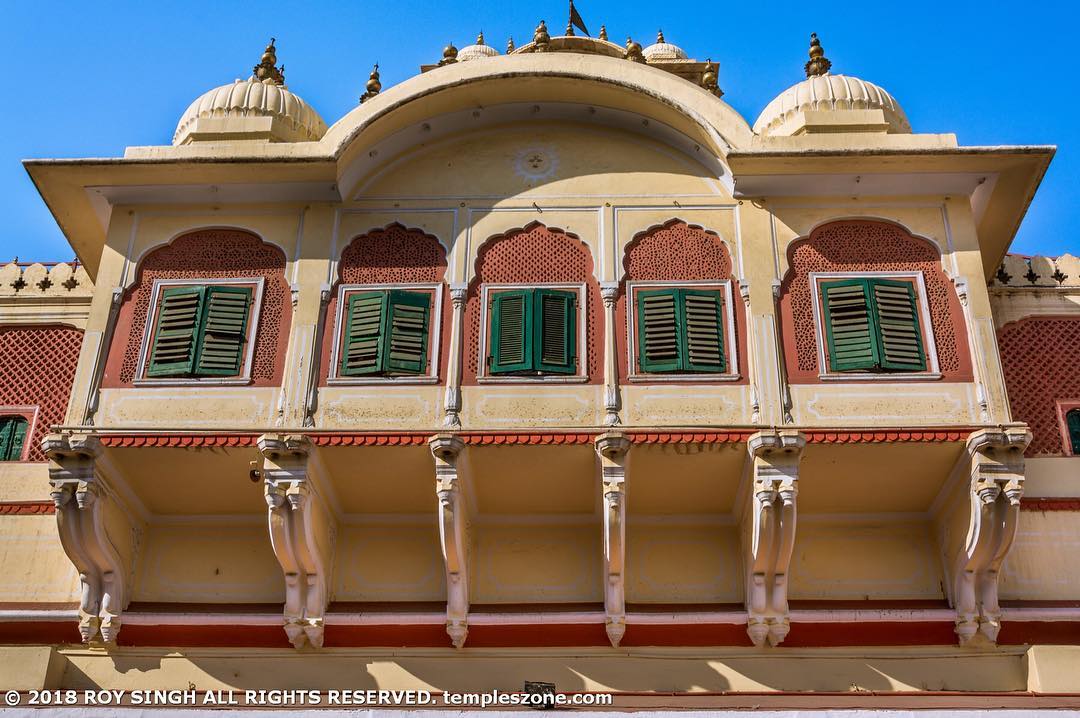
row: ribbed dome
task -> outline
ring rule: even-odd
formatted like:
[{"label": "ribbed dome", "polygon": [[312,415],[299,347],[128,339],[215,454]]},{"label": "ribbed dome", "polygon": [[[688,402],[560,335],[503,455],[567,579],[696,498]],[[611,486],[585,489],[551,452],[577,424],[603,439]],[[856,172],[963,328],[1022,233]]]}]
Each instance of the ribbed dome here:
[{"label": "ribbed dome", "polygon": [[684,50],[676,45],[666,42],[661,30],[658,34],[656,43],[650,45],[641,52],[647,61],[659,61],[688,60],[688,55]]},{"label": "ribbed dome", "polygon": [[756,134],[767,135],[797,112],[820,110],[827,111],[862,110],[882,110],[891,133],[910,133],[912,130],[904,112],[895,99],[881,87],[855,77],[825,73],[810,77],[784,91],[767,106],[756,121],[753,128]]},{"label": "ribbed dome", "polygon": [[[251,78],[212,89],[195,100],[188,108],[179,121],[173,140],[173,145],[179,145],[199,138],[191,137],[199,121],[211,119],[227,122],[220,123],[220,134],[247,135],[242,123],[229,123],[227,120],[270,117],[276,126],[272,140],[292,142],[320,140],[327,130],[327,125],[315,110],[298,96],[292,93],[284,86],[280,86],[270,81],[261,81]],[[235,131],[231,133],[228,124],[236,124]]]},{"label": "ribbed dome", "polygon": [[500,53],[494,48],[485,44],[483,33],[480,33],[475,44],[464,47],[458,53],[456,58],[458,62],[462,62],[489,57],[497,56]]}]

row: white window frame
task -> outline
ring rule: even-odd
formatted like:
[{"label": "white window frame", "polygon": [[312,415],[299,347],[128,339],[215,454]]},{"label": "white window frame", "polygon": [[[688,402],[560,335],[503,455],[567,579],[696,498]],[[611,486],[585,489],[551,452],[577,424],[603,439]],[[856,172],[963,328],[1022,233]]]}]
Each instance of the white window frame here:
[{"label": "white window frame", "polygon": [[[521,284],[484,284],[481,288],[481,320],[478,347],[477,382],[490,384],[505,383],[513,384],[534,383],[567,384],[588,382],[587,370],[588,360],[587,330],[588,314],[586,310],[587,294],[585,283],[523,283]],[[490,303],[493,294],[503,291],[518,289],[555,289],[577,292],[577,311],[576,322],[578,327],[576,367],[576,373],[572,375],[549,374],[537,376],[521,375],[493,375],[488,373],[487,358],[487,348],[491,325]]]},{"label": "white window frame", "polygon": [[[339,386],[344,385],[402,384],[433,384],[439,381],[440,342],[442,335],[443,303],[443,282],[432,282],[430,283],[418,283],[344,284],[338,288],[335,324],[327,384]],[[421,375],[406,374],[393,376],[343,376],[339,374],[339,367],[341,344],[344,334],[343,329],[347,308],[345,299],[348,294],[356,292],[379,291],[390,291],[392,290],[431,291],[433,304],[429,324],[428,355],[427,360],[428,371]]]},{"label": "white window frame", "polygon": [[[734,314],[732,280],[653,281],[638,280],[626,282],[626,321],[628,381],[642,383],[699,381],[728,382],[740,380]],[[641,372],[639,368],[639,355],[637,344],[637,308],[635,290],[647,290],[652,288],[661,289],[677,288],[700,289],[722,289],[724,299],[725,355],[729,371],[721,373],[686,372],[682,373],[669,372],[659,373]]]},{"label": "white window frame", "polygon": [[[923,273],[919,271],[880,271],[876,272],[811,272],[808,276],[811,287],[820,379],[824,381],[871,381],[884,382],[936,380],[942,378]],[[820,288],[820,282],[844,279],[913,279],[916,290],[916,296],[921,324],[920,328],[927,357],[927,370],[920,372],[834,372],[829,369],[825,348],[824,320]]]},{"label": "white window frame", "polygon": [[[251,375],[265,280],[262,276],[243,278],[211,279],[156,279],[153,284],[151,299],[143,331],[135,382],[135,386],[202,385],[246,385],[251,383]],[[206,286],[229,286],[232,285],[254,285],[254,300],[248,323],[247,347],[240,375],[232,377],[147,377],[145,373],[149,360],[150,342],[154,321],[160,309],[161,294],[164,287],[185,286],[199,287]]]}]

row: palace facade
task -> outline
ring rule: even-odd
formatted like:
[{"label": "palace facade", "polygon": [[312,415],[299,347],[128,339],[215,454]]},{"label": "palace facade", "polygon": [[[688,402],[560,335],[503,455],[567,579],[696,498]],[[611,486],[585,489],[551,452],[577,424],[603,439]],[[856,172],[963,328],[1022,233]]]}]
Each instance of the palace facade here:
[{"label": "palace facade", "polygon": [[531,43],[500,53],[480,39],[386,90],[375,67],[357,107],[330,126],[285,84],[272,41],[250,78],[207,91],[181,117],[171,147],[129,147],[122,158],[26,161],[26,168],[78,257],[77,263],[5,265],[0,276],[0,671],[10,688],[392,688],[520,690],[523,680],[553,681],[560,691],[660,692],[681,707],[736,693],[838,692],[837,705],[867,705],[869,693],[925,693],[948,706],[953,690],[1032,707],[1046,694],[1080,689],[1080,259],[1006,254],[1055,150],[1048,146],[964,147],[953,134],[917,134],[896,100],[877,84],[833,72],[816,36],[804,72],[750,123],[724,102],[717,64],[690,59],[677,45],[550,34],[541,22]]}]

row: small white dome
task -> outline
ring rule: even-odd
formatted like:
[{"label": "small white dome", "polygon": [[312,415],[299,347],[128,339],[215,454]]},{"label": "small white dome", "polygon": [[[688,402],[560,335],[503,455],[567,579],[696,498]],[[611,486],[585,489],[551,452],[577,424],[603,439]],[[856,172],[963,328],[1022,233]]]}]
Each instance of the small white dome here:
[{"label": "small white dome", "polygon": [[[173,144],[178,145],[201,139],[244,139],[246,134],[266,134],[268,140],[291,142],[320,140],[327,130],[327,125],[315,110],[297,95],[271,81],[261,81],[251,78],[212,89],[195,100],[182,115],[173,138]],[[266,117],[270,122],[257,123],[268,127],[263,131],[254,129],[256,125],[246,121]]]},{"label": "small white dome", "polygon": [[661,30],[657,36],[657,42],[645,48],[642,53],[647,61],[661,61],[688,60],[688,55],[684,50],[676,45],[666,42],[663,35]]},{"label": "small white dome", "polygon": [[476,44],[470,45],[463,48],[459,51],[456,58],[458,62],[462,62],[496,56],[500,53],[494,48],[485,44],[483,33],[481,32],[477,38]]},{"label": "small white dome", "polygon": [[810,111],[882,110],[890,132],[899,133],[908,133],[912,131],[908,119],[897,101],[883,88],[855,77],[826,73],[809,78],[785,90],[766,107],[753,126],[754,133],[766,136],[796,113]]}]

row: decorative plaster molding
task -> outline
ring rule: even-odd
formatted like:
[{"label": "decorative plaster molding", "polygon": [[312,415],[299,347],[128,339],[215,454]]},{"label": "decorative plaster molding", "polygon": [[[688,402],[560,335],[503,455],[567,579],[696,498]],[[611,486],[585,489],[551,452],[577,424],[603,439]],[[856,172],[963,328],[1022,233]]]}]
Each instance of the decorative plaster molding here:
[{"label": "decorative plaster molding", "polygon": [[[49,433],[42,442],[43,449],[49,459],[49,478],[61,544],[66,554],[78,571],[80,583],[79,631],[85,643],[115,644],[122,623],[121,616],[130,599],[131,565],[121,557],[106,526],[105,514],[109,503],[116,500],[97,472],[97,461],[101,451],[101,443],[96,436],[84,434],[61,435]],[[134,531],[125,511],[114,511],[110,517],[109,526]]]},{"label": "decorative plaster molding", "polygon": [[263,459],[261,472],[264,482],[264,493],[268,506],[268,523],[272,547],[284,573],[285,585],[284,630],[294,647],[301,648],[307,645],[320,649],[323,645],[324,619],[328,601],[329,573],[332,569],[335,532],[333,520],[316,491],[309,472],[310,441],[303,435],[266,434],[258,438],[258,447]]},{"label": "decorative plaster molding", "polygon": [[440,541],[445,565],[447,594],[446,629],[456,649],[464,646],[468,633],[469,589],[468,552],[468,520],[463,492],[463,482],[459,465],[464,458],[462,454],[465,444],[460,437],[447,433],[432,435],[428,443],[435,461],[435,489],[438,500]]},{"label": "decorative plaster molding", "polygon": [[463,338],[464,314],[467,301],[468,283],[451,283],[450,288],[450,296],[452,305],[451,328],[447,375],[447,383],[444,395],[444,415],[443,426],[448,429],[461,429],[460,413],[462,407],[461,390],[461,369]]},{"label": "decorative plaster molding", "polygon": [[620,401],[618,382],[617,353],[617,346],[615,333],[617,300],[620,292],[620,283],[616,281],[605,281],[600,283],[600,290],[605,313],[604,338],[604,378],[605,384],[604,395],[605,411],[604,426],[616,426],[622,423],[619,415]]},{"label": "decorative plaster molding", "polygon": [[756,646],[779,645],[791,629],[787,593],[787,576],[795,538],[797,485],[799,462],[807,440],[796,431],[757,432],[748,439],[747,446],[752,463],[751,534],[748,548],[746,585],[747,633]]},{"label": "decorative plaster molding", "polygon": [[625,523],[626,515],[625,482],[631,442],[623,433],[609,432],[597,437],[594,444],[600,463],[600,474],[604,511],[604,565],[605,629],[612,646],[617,648],[626,630],[625,582]]},{"label": "decorative plaster molding", "polygon": [[968,492],[970,513],[966,541],[955,560],[954,595],[956,631],[961,645],[994,644],[1001,625],[1001,610],[998,599],[998,584],[1000,568],[1015,538],[1024,482],[1024,452],[1032,437],[1031,433],[1024,425],[979,430],[969,436],[966,447],[971,464]]}]

